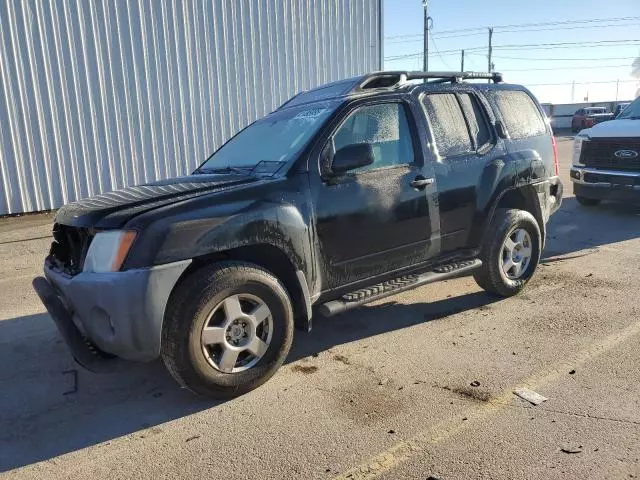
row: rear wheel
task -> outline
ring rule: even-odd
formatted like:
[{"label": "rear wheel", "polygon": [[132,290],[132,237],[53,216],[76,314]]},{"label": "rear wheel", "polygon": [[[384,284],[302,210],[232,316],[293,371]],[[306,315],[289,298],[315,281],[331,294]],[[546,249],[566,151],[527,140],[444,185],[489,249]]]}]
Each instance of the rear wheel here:
[{"label": "rear wheel", "polygon": [[595,199],[579,196],[575,196],[576,199],[581,205],[590,207],[591,206],[596,206],[600,203],[600,199]]},{"label": "rear wheel", "polygon": [[491,226],[491,231],[483,248],[481,258],[483,264],[481,268],[475,271],[474,278],[480,287],[492,293],[506,297],[514,295],[520,292],[533,275],[539,261],[541,252],[541,233],[536,220],[529,212],[515,209],[498,209]]},{"label": "rear wheel", "polygon": [[283,363],[291,346],[293,335],[293,316],[291,304],[286,289],[272,274],[253,264],[236,262],[227,262],[200,268],[184,279],[172,293],[163,325],[162,358],[169,371],[180,384],[196,393],[216,398],[227,398],[245,393],[259,386],[270,378]]}]

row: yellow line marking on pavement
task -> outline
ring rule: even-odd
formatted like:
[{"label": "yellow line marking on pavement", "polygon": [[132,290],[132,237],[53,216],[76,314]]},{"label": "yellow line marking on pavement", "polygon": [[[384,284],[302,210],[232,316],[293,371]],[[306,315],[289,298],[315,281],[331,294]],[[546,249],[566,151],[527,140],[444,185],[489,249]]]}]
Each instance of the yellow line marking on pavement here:
[{"label": "yellow line marking on pavement", "polygon": [[449,438],[495,412],[509,407],[513,397],[512,390],[521,387],[533,388],[542,384],[551,382],[560,376],[566,374],[567,367],[575,367],[601,355],[634,336],[640,334],[640,321],[608,336],[601,341],[591,345],[563,361],[533,374],[516,386],[505,390],[482,406],[471,408],[462,414],[468,420],[461,423],[459,419],[460,415],[456,415],[456,420],[443,422],[426,431],[422,432],[407,440],[399,442],[361,464],[337,476],[334,480],[367,480],[375,478],[392,470],[417,455],[425,453],[429,445],[433,445]]}]

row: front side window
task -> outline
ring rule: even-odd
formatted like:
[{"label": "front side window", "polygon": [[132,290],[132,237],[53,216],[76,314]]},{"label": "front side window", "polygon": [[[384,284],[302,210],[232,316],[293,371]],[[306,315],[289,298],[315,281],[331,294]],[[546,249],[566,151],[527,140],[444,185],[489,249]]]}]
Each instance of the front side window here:
[{"label": "front side window", "polygon": [[240,132],[211,156],[197,171],[205,173],[212,171],[228,169],[252,169],[260,163],[279,165],[290,161],[300,152],[329,117],[333,111],[335,107],[328,105],[300,108],[293,108],[275,112],[255,122]]},{"label": "front side window", "polygon": [[347,146],[355,144],[366,143],[372,146],[374,160],[372,164],[353,171],[356,172],[398,165],[414,163],[413,143],[405,110],[401,103],[386,103],[360,107],[349,115],[333,136],[333,146],[335,151]]}]

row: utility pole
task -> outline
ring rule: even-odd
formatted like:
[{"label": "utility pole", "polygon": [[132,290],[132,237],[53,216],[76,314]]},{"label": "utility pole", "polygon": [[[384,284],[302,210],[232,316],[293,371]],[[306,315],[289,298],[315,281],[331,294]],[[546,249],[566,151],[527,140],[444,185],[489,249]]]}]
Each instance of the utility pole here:
[{"label": "utility pole", "polygon": [[619,89],[619,84],[620,80],[618,79],[617,78],[616,85],[616,90],[615,101],[616,105],[618,101]]},{"label": "utility pole", "polygon": [[427,72],[429,70],[428,59],[429,50],[428,37],[429,24],[428,9],[428,0],[422,0],[422,4],[424,9],[424,39],[423,62],[423,71]]},{"label": "utility pole", "polygon": [[575,103],[575,80],[572,81],[571,94],[571,103]]},{"label": "utility pole", "polygon": [[465,53],[465,49],[461,50],[461,66],[460,71],[463,72],[464,72],[464,65]]},{"label": "utility pole", "polygon": [[[492,45],[493,27],[489,27],[488,29],[489,33],[488,50],[488,72],[491,73],[492,69]],[[491,80],[488,80],[488,83],[491,83]]]}]

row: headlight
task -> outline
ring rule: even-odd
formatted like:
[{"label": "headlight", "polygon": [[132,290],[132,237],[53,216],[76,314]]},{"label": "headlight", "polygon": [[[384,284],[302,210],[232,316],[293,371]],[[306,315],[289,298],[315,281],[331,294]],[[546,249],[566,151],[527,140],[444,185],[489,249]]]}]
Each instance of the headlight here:
[{"label": "headlight", "polygon": [[136,235],[135,231],[114,230],[97,233],[91,243],[86,256],[83,269],[84,272],[109,272],[118,271],[121,267],[135,239]]},{"label": "headlight", "polygon": [[573,153],[573,157],[572,162],[574,166],[585,166],[580,163],[580,159],[582,148],[584,142],[589,140],[587,136],[577,135],[574,140]]}]

